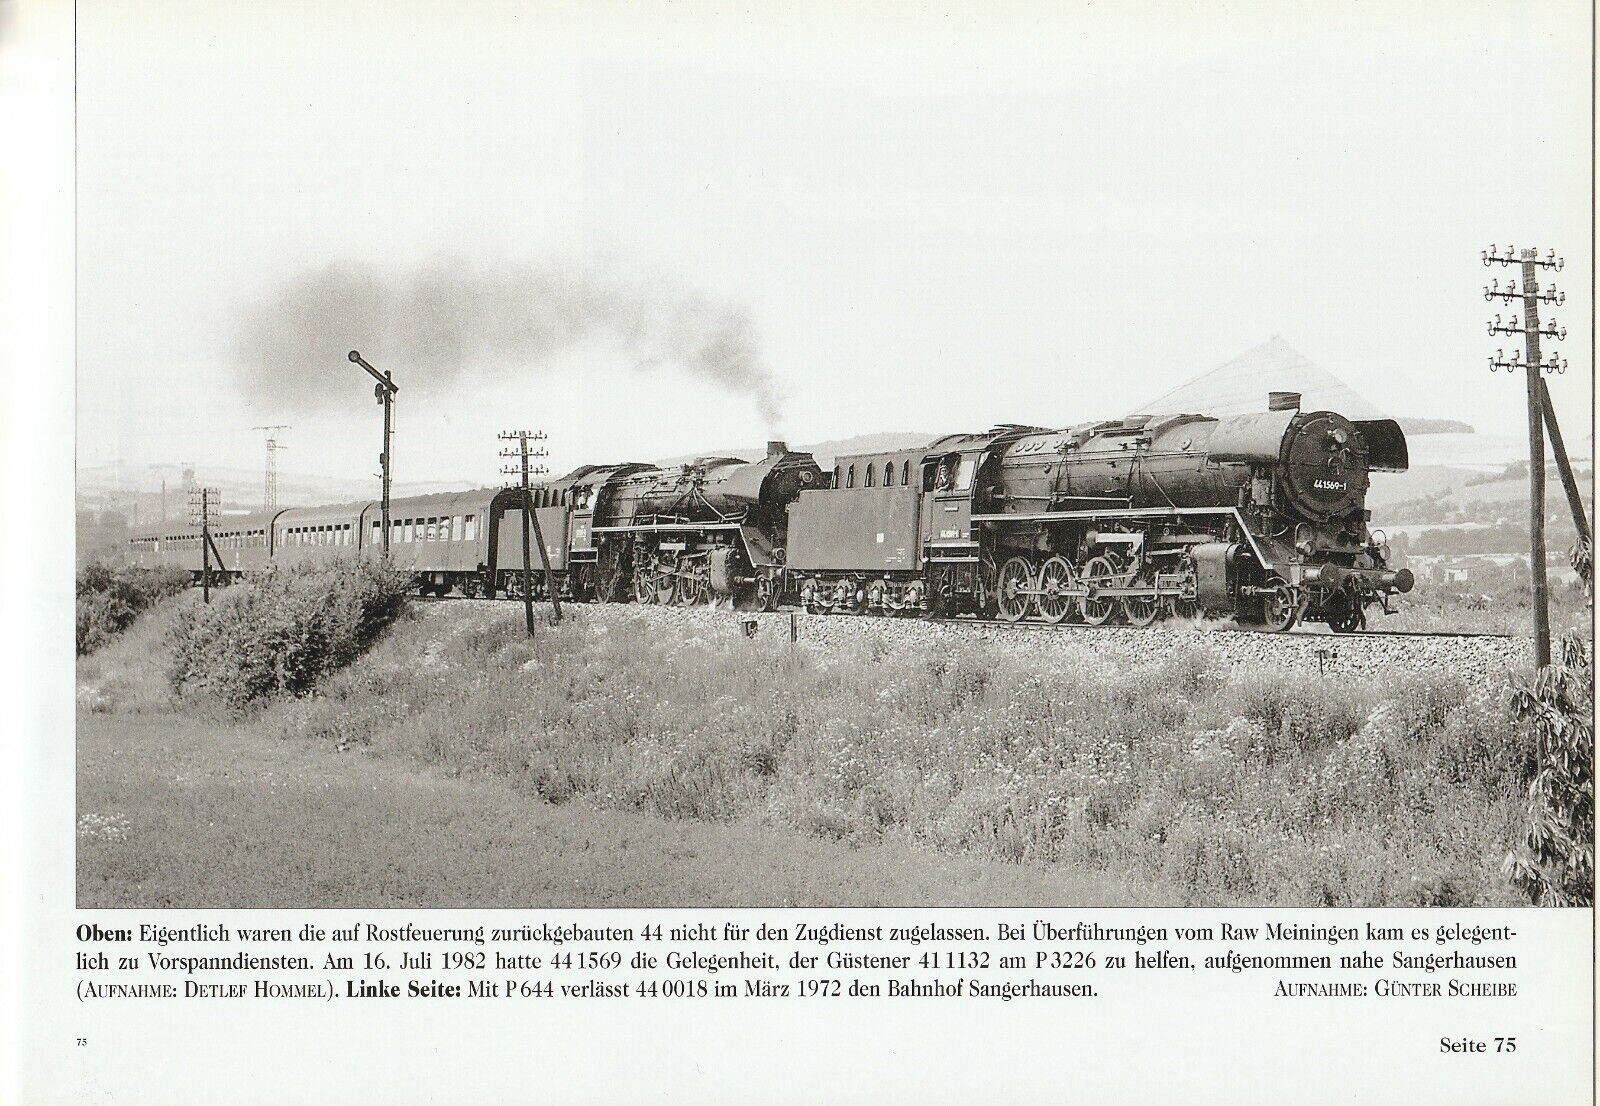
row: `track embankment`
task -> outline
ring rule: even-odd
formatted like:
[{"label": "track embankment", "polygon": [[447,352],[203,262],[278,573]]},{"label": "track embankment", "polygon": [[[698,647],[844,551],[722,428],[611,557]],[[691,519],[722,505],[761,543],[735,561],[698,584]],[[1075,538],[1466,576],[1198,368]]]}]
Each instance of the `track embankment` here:
[{"label": "track embankment", "polygon": [[874,640],[886,643],[970,642],[976,639],[994,643],[1001,652],[1020,656],[1048,656],[1054,665],[1074,656],[1094,659],[1096,667],[1121,657],[1132,663],[1147,661],[1167,650],[1203,648],[1232,666],[1344,676],[1374,677],[1392,673],[1442,672],[1499,674],[1531,666],[1532,654],[1527,639],[1487,635],[1384,634],[1272,634],[1239,630],[1225,623],[1168,623],[1149,628],[1019,625],[961,620],[937,621],[784,612],[753,614],[716,607],[680,608],[628,605],[588,604],[573,608],[594,619],[641,618],[664,633],[737,632],[742,621],[753,617],[761,653],[790,636],[792,624],[799,646],[826,649],[830,644]]}]

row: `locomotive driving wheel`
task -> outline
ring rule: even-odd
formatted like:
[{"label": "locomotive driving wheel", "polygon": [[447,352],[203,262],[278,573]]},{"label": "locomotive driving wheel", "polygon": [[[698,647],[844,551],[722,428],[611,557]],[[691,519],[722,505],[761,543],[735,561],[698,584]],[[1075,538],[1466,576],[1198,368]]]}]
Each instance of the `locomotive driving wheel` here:
[{"label": "locomotive driving wheel", "polygon": [[1155,583],[1152,572],[1140,572],[1133,581],[1138,586],[1149,586],[1152,593],[1147,596],[1126,596],[1121,599],[1121,608],[1125,618],[1130,625],[1141,628],[1151,626],[1164,612],[1164,604],[1161,598],[1155,594]]},{"label": "locomotive driving wheel", "polygon": [[1061,593],[1074,585],[1073,572],[1070,563],[1060,556],[1051,556],[1040,569],[1038,579],[1037,609],[1042,619],[1049,624],[1059,624],[1076,611],[1077,605],[1074,597]]},{"label": "locomotive driving wheel", "polygon": [[1168,617],[1187,620],[1197,618],[1200,614],[1198,603],[1194,600],[1170,595],[1165,601]]},{"label": "locomotive driving wheel", "polygon": [[1004,563],[999,572],[996,590],[999,618],[1006,621],[1018,621],[1026,616],[1032,604],[1031,592],[1034,575],[1026,559],[1019,557],[1012,557]]},{"label": "locomotive driving wheel", "polygon": [[704,601],[707,589],[706,577],[699,570],[700,566],[694,563],[680,564],[676,578],[675,600],[677,605],[687,607],[695,606]]},{"label": "locomotive driving wheel", "polygon": [[654,574],[647,565],[641,564],[635,567],[633,582],[634,599],[642,605],[650,605],[656,603],[656,583]]},{"label": "locomotive driving wheel", "polygon": [[[1079,599],[1082,620],[1089,626],[1100,626],[1109,621],[1119,608],[1118,602],[1113,598],[1097,599],[1086,596]],[[1092,588],[1097,584],[1106,583],[1117,574],[1117,568],[1109,556],[1103,555],[1090,559],[1084,566],[1082,574],[1084,582]]]}]

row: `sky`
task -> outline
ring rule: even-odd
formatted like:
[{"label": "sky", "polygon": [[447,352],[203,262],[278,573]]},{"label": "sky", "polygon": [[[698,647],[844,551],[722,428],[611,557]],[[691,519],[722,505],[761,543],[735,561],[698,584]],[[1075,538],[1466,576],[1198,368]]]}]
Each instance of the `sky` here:
[{"label": "sky", "polygon": [[1004,421],[1056,426],[1119,415],[1277,334],[1393,415],[1462,419],[1491,434],[1525,426],[1522,380],[1489,373],[1487,319],[1516,311],[1484,302],[1482,248],[1534,245],[1564,254],[1561,352],[1572,366],[1551,385],[1570,440],[1588,439],[1592,404],[1588,6],[1580,3],[1096,4],[672,6],[132,0],[78,6],[78,464],[194,462],[198,468],[260,466],[264,424],[285,424],[283,471],[350,478],[376,471],[380,415],[367,378],[344,355],[356,347],[399,382],[395,479],[498,481],[498,430],[545,430],[553,469],[754,444],[775,436],[801,443],[870,432],[976,430]]}]

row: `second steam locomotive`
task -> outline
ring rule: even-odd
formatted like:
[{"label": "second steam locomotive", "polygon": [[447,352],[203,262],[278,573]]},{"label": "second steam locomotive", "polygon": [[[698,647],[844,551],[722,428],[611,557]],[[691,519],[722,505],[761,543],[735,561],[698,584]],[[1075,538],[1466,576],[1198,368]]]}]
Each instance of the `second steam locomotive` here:
[{"label": "second steam locomotive", "polygon": [[[839,457],[831,473],[777,441],[759,461],[710,456],[670,469],[635,463],[584,467],[533,492],[550,571],[533,579],[541,593],[548,578],[568,599],[692,605],[719,598],[759,610],[793,601],[813,612],[987,617],[1144,626],[1166,616],[1204,614],[1283,631],[1304,620],[1347,633],[1365,628],[1368,610],[1413,587],[1409,571],[1390,567],[1387,546],[1370,528],[1365,501],[1371,473],[1408,468],[1405,435],[1393,420],[1354,421],[1332,411],[1303,412],[1294,393],[1272,393],[1265,411],[1233,416],[1143,416],[1058,429],[1008,425],[983,434],[952,434],[915,449]],[[524,495],[519,488],[392,500],[390,558],[414,573],[423,591],[489,596],[520,593]],[[216,530],[222,567],[238,572],[328,546],[366,557],[383,549],[377,502],[226,519]],[[131,545],[137,562],[200,569],[199,534],[160,525],[136,532]]]}]

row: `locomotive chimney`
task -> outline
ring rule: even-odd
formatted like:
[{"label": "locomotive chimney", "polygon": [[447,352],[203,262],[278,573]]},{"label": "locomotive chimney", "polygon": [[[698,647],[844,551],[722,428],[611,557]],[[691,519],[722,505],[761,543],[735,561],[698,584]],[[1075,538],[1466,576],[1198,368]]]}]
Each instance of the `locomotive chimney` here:
[{"label": "locomotive chimney", "polygon": [[785,441],[781,440],[769,440],[767,443],[766,453],[767,457],[771,457],[782,456],[788,452],[788,447]]},{"label": "locomotive chimney", "polygon": [[1288,411],[1299,410],[1301,405],[1301,393],[1290,391],[1269,391],[1268,406],[1269,411]]}]

